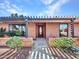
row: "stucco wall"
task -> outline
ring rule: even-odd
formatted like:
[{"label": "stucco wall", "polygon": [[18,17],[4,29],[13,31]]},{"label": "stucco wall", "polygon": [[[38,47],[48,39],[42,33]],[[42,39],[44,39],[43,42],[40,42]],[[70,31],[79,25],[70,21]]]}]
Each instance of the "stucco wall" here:
[{"label": "stucco wall", "polygon": [[46,23],[46,38],[53,37],[59,37],[59,24],[57,23]]},{"label": "stucco wall", "polygon": [[79,38],[79,23],[75,23],[74,26],[74,36],[78,36]]},{"label": "stucco wall", "polygon": [[34,23],[28,23],[28,37],[31,37],[36,38],[36,24]]}]

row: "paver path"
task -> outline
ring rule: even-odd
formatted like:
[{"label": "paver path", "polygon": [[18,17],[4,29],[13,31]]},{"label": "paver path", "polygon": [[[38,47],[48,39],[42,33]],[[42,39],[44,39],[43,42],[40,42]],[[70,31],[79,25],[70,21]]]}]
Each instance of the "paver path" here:
[{"label": "paver path", "polygon": [[44,47],[48,47],[48,46],[47,42],[45,38],[37,38],[34,42],[33,48],[34,50]]}]

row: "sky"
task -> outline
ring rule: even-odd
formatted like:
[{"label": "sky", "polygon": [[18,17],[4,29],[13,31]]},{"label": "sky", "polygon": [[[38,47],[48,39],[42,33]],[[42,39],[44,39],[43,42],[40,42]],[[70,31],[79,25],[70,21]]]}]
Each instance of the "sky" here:
[{"label": "sky", "polygon": [[26,16],[78,16],[79,14],[79,0],[0,0],[0,16],[8,16],[13,13],[18,13],[20,16],[22,14]]}]

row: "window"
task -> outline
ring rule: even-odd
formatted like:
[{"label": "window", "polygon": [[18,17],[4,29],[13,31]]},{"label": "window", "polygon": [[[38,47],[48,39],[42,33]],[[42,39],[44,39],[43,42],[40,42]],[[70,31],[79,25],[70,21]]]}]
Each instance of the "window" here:
[{"label": "window", "polygon": [[18,32],[22,33],[21,34],[21,36],[25,36],[26,31],[25,27],[26,28],[25,24],[10,24],[9,29],[9,31]]},{"label": "window", "polygon": [[39,29],[40,35],[42,34],[42,29],[41,25]]},{"label": "window", "polygon": [[60,26],[59,33],[60,37],[67,37],[68,35],[68,24],[60,24]]}]

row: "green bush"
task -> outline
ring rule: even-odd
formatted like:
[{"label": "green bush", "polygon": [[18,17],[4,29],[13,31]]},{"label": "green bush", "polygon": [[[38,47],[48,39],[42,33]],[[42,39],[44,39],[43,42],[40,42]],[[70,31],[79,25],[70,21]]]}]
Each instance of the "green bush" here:
[{"label": "green bush", "polygon": [[70,38],[57,38],[59,39],[55,39],[52,43],[53,46],[58,47],[71,47],[73,44],[73,40]]},{"label": "green bush", "polygon": [[16,36],[12,37],[6,42],[6,44],[8,47],[16,49],[17,47],[17,49],[21,49],[24,45],[23,41],[21,41],[23,40]]}]

